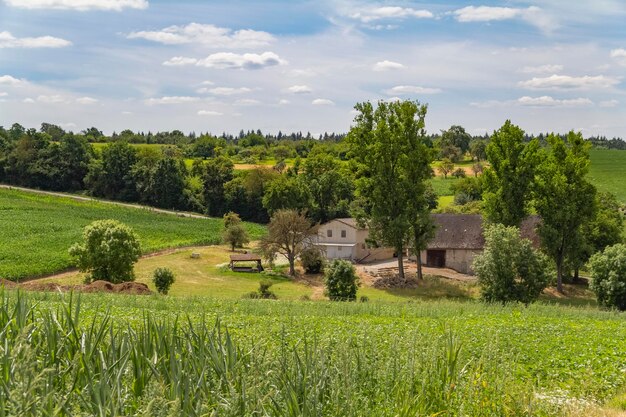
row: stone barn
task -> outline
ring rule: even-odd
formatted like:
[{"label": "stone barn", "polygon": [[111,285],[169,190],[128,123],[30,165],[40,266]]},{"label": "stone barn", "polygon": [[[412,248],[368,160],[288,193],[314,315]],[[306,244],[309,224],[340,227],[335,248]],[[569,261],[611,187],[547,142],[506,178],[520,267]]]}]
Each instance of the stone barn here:
[{"label": "stone barn", "polygon": [[[472,263],[475,256],[483,251],[485,242],[483,234],[483,220],[481,215],[473,214],[432,214],[436,229],[434,238],[429,243],[427,249],[421,252],[421,258],[424,265],[430,267],[446,267],[462,273],[473,274]],[[522,237],[530,239],[536,247],[540,244],[535,230],[540,218],[536,216],[529,216],[522,224],[520,229]]]}]

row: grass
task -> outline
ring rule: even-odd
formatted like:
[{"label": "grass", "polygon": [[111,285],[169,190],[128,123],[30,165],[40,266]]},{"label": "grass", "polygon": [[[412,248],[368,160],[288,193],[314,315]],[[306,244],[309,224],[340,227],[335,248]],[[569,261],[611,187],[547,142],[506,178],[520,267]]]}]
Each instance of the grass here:
[{"label": "grass", "polygon": [[436,195],[441,197],[442,196],[453,196],[453,192],[451,188],[452,185],[457,183],[460,179],[450,176],[447,178],[439,177],[435,177],[430,180],[430,182]]},{"label": "grass", "polygon": [[[166,214],[160,214],[144,209],[127,208],[104,203],[78,201],[71,198],[46,196],[22,191],[0,189],[0,277],[12,280],[56,272],[72,266],[67,250],[72,244],[80,240],[83,227],[96,220],[103,219],[113,219],[118,220],[132,227],[140,238],[143,251],[148,252],[166,248],[193,245],[219,243],[222,224],[221,219],[207,219],[187,218]],[[264,227],[246,222],[245,226],[252,239],[257,239],[264,233]]]},{"label": "grass", "polygon": [[596,186],[599,191],[609,192],[615,195],[622,204],[626,204],[626,151],[617,150],[595,149],[590,150],[590,157],[591,163],[589,177],[590,181]]},{"label": "grass", "polygon": [[472,302],[434,301],[406,303],[354,303],[224,300],[202,297],[194,298],[84,294],[79,300],[69,294],[41,293],[21,294],[0,292],[0,358],[4,371],[0,378],[0,412],[10,414],[80,415],[361,416],[527,416],[598,415],[598,403],[621,408],[626,380],[626,327],[623,314],[537,304],[529,307],[488,305]]}]

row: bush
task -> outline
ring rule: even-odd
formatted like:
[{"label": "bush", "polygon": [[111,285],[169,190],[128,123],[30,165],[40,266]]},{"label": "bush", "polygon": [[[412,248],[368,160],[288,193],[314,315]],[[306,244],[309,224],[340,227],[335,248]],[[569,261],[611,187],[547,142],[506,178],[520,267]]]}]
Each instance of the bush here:
[{"label": "bush", "polygon": [[323,270],[325,262],[325,258],[324,254],[321,249],[315,246],[311,246],[301,251],[300,260],[302,265],[304,269],[307,274],[315,274],[319,273]]},{"label": "bush", "polygon": [[497,224],[487,227],[485,233],[486,244],[484,252],[475,258],[473,265],[481,290],[483,300],[490,302],[520,302],[527,304],[534,302],[549,283],[549,276],[548,259],[542,254],[534,250],[529,240],[520,237],[518,228]]},{"label": "bush", "polygon": [[153,274],[153,282],[158,292],[162,294],[167,295],[171,286],[175,281],[175,277],[173,273],[170,269],[166,268],[157,268]]},{"label": "bush", "polygon": [[85,281],[89,282],[97,280],[103,280],[114,283],[133,281],[135,277],[133,268],[134,264],[139,258],[141,254],[141,250],[138,238],[131,228],[115,220],[98,220],[83,228],[83,243],[74,244],[69,250],[70,256],[74,258],[76,264],[80,271],[89,273]]},{"label": "bush", "polygon": [[457,178],[465,178],[466,176],[466,175],[465,171],[461,168],[460,167],[453,171],[452,175]]},{"label": "bush", "polygon": [[259,288],[255,293],[254,291],[244,295],[244,298],[259,299],[277,299],[277,296],[269,289],[273,286],[273,282],[268,280],[261,280],[259,284]]},{"label": "bush", "polygon": [[590,287],[596,295],[600,305],[610,308],[616,308],[622,311],[626,310],[626,245],[622,244],[617,244],[606,248],[603,252],[594,254],[590,259],[588,263],[592,278]]},{"label": "bush", "polygon": [[348,261],[335,259],[326,267],[325,278],[325,283],[326,287],[325,294],[330,300],[337,301],[352,301],[356,300],[356,294],[359,283],[354,266]]}]

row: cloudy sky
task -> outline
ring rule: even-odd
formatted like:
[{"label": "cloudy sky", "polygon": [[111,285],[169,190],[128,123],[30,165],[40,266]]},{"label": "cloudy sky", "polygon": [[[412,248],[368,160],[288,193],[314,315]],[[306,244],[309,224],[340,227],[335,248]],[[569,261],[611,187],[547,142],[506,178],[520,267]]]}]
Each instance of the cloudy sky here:
[{"label": "cloudy sky", "polygon": [[126,128],[142,131],[169,130],[227,132],[252,129],[313,132],[346,131],[352,122],[354,103],[367,100],[416,99],[429,105],[427,128],[431,133],[458,123],[474,134],[495,130],[508,118],[529,132],[580,130],[585,135],[626,136],[626,0],[510,0],[473,2],[454,0],[435,2],[401,1],[307,1],[285,0],[261,1],[65,0],[0,0],[0,126],[18,122],[33,128],[45,121],[77,131],[94,125],[108,133]]}]

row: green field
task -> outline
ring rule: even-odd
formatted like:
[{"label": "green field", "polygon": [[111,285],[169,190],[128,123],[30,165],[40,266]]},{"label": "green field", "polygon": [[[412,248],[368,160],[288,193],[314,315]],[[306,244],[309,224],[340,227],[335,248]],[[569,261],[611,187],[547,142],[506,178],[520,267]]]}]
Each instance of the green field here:
[{"label": "green field", "polygon": [[618,150],[592,149],[590,152],[591,163],[590,168],[589,178],[599,191],[612,192],[621,203],[626,204],[626,151]]},{"label": "green field", "polygon": [[[0,278],[16,279],[51,273],[62,270],[71,266],[67,249],[81,238],[82,228],[94,220],[105,219],[115,219],[127,224],[133,228],[139,236],[144,253],[161,249],[188,245],[220,243],[221,219],[209,219],[187,218],[166,214],[159,214],[146,209],[125,208],[105,203],[78,201],[71,198],[46,196],[22,191],[0,189]],[[246,227],[252,239],[258,239],[264,231],[264,226],[247,223]]]},{"label": "green field", "polygon": [[72,296],[49,293],[16,294],[10,291],[0,295],[1,363],[8,364],[0,380],[0,409],[12,415],[30,415],[28,409],[45,415],[316,416],[617,416],[622,405],[626,378],[626,323],[624,314],[542,305],[500,307],[471,302],[353,303],[275,301],[85,294],[69,303]]}]

